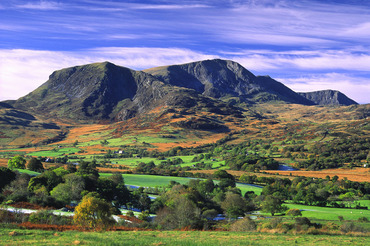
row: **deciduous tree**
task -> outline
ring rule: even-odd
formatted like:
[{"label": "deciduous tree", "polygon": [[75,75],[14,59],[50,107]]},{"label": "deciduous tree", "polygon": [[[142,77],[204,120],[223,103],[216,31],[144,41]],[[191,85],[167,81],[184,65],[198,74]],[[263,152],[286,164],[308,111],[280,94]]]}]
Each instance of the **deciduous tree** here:
[{"label": "deciduous tree", "polygon": [[10,168],[25,169],[26,160],[21,156],[15,156],[11,159],[9,159],[8,163],[8,167]]}]

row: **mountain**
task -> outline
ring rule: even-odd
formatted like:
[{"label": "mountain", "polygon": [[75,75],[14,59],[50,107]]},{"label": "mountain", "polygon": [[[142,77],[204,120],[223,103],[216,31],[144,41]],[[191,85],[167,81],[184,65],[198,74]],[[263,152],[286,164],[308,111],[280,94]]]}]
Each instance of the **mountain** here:
[{"label": "mountain", "polygon": [[[279,82],[267,76],[256,76],[236,62],[226,60],[214,59],[183,64],[159,67],[138,71],[105,62],[72,67],[56,71],[51,74],[48,81],[29,94],[15,101],[10,100],[2,102],[0,106],[43,116],[43,120],[58,119],[68,119],[80,121],[123,121],[147,113],[156,108],[177,108],[188,109],[192,108],[191,112],[199,111],[213,113],[220,115],[232,115],[238,118],[249,109],[239,109],[233,106],[234,98],[238,98],[239,101],[249,103],[280,102],[306,105],[325,104],[346,105],[355,103],[340,92],[328,91],[298,94]],[[249,115],[257,115],[253,113]]]},{"label": "mountain", "polygon": [[253,102],[265,102],[274,100],[307,105],[312,105],[313,103],[305,98],[296,93],[281,83],[267,76],[256,76],[236,62],[228,60],[213,59],[195,62],[185,64],[157,67],[144,70],[143,71],[151,74],[159,80],[163,81],[168,84],[193,89],[205,96],[216,98],[229,97],[240,97]]},{"label": "mountain", "polygon": [[164,97],[167,93],[168,86],[146,73],[129,69],[124,67],[120,67],[108,62],[104,62],[68,68],[57,71],[51,74],[48,81],[31,93],[17,100],[13,105],[16,108],[39,113],[46,113],[50,116],[60,118],[67,117],[81,120],[88,119],[102,120],[107,119],[119,119],[123,120],[131,117],[138,112],[143,112],[155,106],[152,101],[157,101]]},{"label": "mountain", "polygon": [[347,96],[340,92],[335,90],[320,90],[322,91],[306,92],[298,92],[298,94],[306,98],[314,103],[318,105],[344,105],[348,106],[349,105],[358,104],[358,103],[351,99],[347,97]]},{"label": "mountain", "polygon": [[56,71],[50,75],[49,80],[31,93],[13,102],[9,101],[3,103],[5,106],[10,104],[17,109],[39,114],[52,118],[80,120],[107,121],[119,121],[128,119],[147,112],[157,107],[180,107],[189,108],[204,105],[211,111],[228,114],[240,114],[236,109],[223,103],[207,97],[200,95],[193,90],[188,89],[166,84],[149,74],[141,71],[136,71],[128,68],[117,66],[108,62],[104,62],[72,67]]}]

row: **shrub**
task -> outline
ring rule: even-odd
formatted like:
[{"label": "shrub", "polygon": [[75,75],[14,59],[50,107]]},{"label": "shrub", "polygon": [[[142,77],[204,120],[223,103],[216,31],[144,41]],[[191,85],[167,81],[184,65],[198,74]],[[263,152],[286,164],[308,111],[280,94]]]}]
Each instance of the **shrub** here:
[{"label": "shrub", "polygon": [[292,229],[294,227],[289,223],[280,223],[276,226],[276,230],[277,229],[283,233],[285,233]]},{"label": "shrub", "polygon": [[286,214],[290,216],[294,216],[292,217],[298,216],[302,216],[302,214],[300,210],[298,209],[289,209]]},{"label": "shrub", "polygon": [[257,227],[256,223],[251,219],[249,217],[245,217],[244,219],[238,220],[230,226],[230,231],[255,231]]},{"label": "shrub", "polygon": [[309,225],[309,226],[311,225],[311,221],[306,217],[298,217],[296,218],[295,219],[295,224],[302,225]]},{"label": "shrub", "polygon": [[361,217],[357,219],[359,220],[357,221],[362,222],[369,222],[369,219],[366,217]]},{"label": "shrub", "polygon": [[52,219],[52,215],[50,211],[46,210],[40,210],[38,211],[30,214],[28,221],[32,223],[48,224],[50,223]]},{"label": "shrub", "polygon": [[273,218],[272,220],[271,218],[270,224],[269,222],[271,229],[277,228],[276,227],[282,222],[282,218]]},{"label": "shrub", "polygon": [[340,228],[341,231],[345,233],[352,232],[366,232],[368,231],[364,228],[358,225],[356,225],[352,222],[348,222],[350,223],[343,223]]}]

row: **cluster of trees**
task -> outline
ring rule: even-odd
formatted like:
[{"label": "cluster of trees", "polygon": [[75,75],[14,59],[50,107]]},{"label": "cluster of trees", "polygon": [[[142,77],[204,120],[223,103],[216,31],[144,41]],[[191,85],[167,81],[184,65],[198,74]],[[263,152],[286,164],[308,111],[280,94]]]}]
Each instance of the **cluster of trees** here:
[{"label": "cluster of trees", "polygon": [[357,182],[346,180],[348,179],[338,180],[338,176],[334,176],[331,180],[329,176],[324,179],[314,179],[306,177],[297,177],[293,180],[276,178],[272,183],[266,185],[263,189],[262,194],[265,195],[273,195],[283,200],[291,200],[295,203],[300,203],[310,205],[340,207],[344,207],[344,204],[340,201],[351,201],[359,199],[357,198],[369,199],[370,189],[370,182]]},{"label": "cluster of trees", "polygon": [[98,194],[97,196],[111,203],[114,207],[118,208],[136,199],[129,191],[126,187],[121,174],[114,174],[108,178],[100,177],[94,163],[81,162],[78,169],[72,163],[66,168],[62,166],[45,170],[40,175],[32,177],[26,174],[21,174],[10,169],[6,168],[0,169],[1,184],[0,188],[1,194],[1,200],[16,202],[26,201],[43,206],[60,207],[68,205],[73,201],[78,202],[86,195],[90,193]]},{"label": "cluster of trees", "polygon": [[225,164],[231,168],[229,169],[235,170],[250,171],[252,172],[262,170],[274,170],[278,169],[280,163],[272,158],[263,157],[258,155],[251,154],[245,153],[247,154],[239,154],[235,156],[229,157],[225,160]]},{"label": "cluster of trees", "polygon": [[323,143],[318,143],[313,146],[311,150],[313,153],[308,160],[303,161],[298,164],[302,168],[307,168],[311,170],[342,167],[345,163],[355,165],[361,164],[361,160],[369,160],[369,156],[370,142],[369,138],[361,138],[354,136],[353,137],[343,138],[337,138],[332,141]]}]

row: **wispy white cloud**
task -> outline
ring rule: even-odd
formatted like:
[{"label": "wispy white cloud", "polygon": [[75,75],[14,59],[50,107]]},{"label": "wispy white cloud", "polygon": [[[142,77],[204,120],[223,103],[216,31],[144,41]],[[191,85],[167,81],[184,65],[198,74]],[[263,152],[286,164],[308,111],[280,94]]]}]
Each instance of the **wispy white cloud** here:
[{"label": "wispy white cloud", "polygon": [[304,76],[296,78],[275,78],[279,81],[283,83],[295,91],[300,92],[307,92],[319,90],[334,89],[346,94],[350,98],[360,103],[370,103],[369,99],[370,91],[370,79],[366,78],[337,73],[329,73],[320,75]]},{"label": "wispy white cloud", "polygon": [[245,51],[231,52],[225,52],[224,55],[231,57],[250,68],[260,71],[263,70],[287,70],[291,69],[300,70],[342,70],[365,71],[370,72],[370,52],[366,51],[346,50],[294,50],[284,51],[262,50],[243,50]]},{"label": "wispy white cloud", "polygon": [[37,10],[58,10],[62,8],[62,4],[58,2],[50,1],[44,1],[43,0],[36,2],[38,1],[28,2],[29,3],[15,5],[16,8],[26,9]]}]

